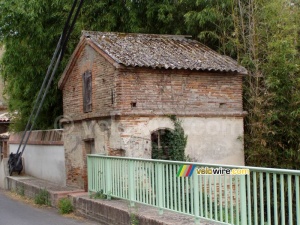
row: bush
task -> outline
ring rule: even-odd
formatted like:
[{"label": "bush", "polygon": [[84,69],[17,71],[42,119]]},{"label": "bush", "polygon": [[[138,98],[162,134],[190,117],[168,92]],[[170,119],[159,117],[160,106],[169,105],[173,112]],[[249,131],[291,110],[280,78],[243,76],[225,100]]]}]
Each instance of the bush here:
[{"label": "bush", "polygon": [[16,191],[18,195],[22,196],[23,198],[25,195],[25,190],[24,185],[20,185],[22,186],[17,187]]},{"label": "bush", "polygon": [[103,190],[101,190],[97,192],[90,195],[90,198],[95,199],[107,199],[107,194],[106,196],[103,192]]},{"label": "bush", "polygon": [[61,214],[68,214],[72,212],[73,212],[73,206],[70,200],[71,199],[66,198],[62,198],[61,200],[60,198],[58,205],[60,215]]},{"label": "bush", "polygon": [[34,198],[36,204],[41,205],[50,205],[49,192],[45,189],[40,190],[39,193],[35,196],[35,200]]}]

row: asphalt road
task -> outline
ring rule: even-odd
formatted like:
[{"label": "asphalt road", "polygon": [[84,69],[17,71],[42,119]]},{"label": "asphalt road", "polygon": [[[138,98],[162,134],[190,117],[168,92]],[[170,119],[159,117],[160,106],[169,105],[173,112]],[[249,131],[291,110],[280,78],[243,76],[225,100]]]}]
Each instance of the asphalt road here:
[{"label": "asphalt road", "polygon": [[0,189],[0,225],[95,225],[100,223],[97,223],[85,220],[84,219],[80,220],[77,219],[64,217],[58,214],[57,210],[49,207],[36,208],[36,207],[30,205],[17,200],[14,200],[4,194],[5,193]]}]

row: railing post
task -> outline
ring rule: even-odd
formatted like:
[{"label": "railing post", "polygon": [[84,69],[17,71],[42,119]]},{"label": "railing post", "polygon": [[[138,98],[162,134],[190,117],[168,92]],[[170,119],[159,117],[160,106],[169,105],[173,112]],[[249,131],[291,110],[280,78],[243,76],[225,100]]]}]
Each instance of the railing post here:
[{"label": "railing post", "polygon": [[91,195],[91,189],[93,188],[92,185],[92,181],[94,178],[92,176],[92,167],[91,162],[92,164],[91,156],[88,155],[87,158],[87,164],[88,180],[88,192],[90,197]]},{"label": "railing post", "polygon": [[[241,217],[241,224],[243,225],[247,225],[247,211],[246,188],[246,176],[248,175],[240,175],[240,201]],[[250,176],[249,174],[248,176]]]},{"label": "railing post", "polygon": [[159,209],[159,214],[162,215],[163,213],[163,200],[164,202],[163,190],[164,186],[163,188],[163,164],[158,162],[156,165],[156,169],[157,183],[157,205]]},{"label": "railing post", "polygon": [[135,202],[135,181],[134,183],[135,175],[134,166],[134,162],[133,160],[129,160],[128,165],[129,163],[128,168],[128,190],[129,196],[130,206],[133,207]]},{"label": "railing post", "polygon": [[108,157],[105,161],[105,179],[106,189],[107,199],[111,200],[111,195],[112,191],[111,188],[112,184],[111,186],[112,181],[111,170],[111,159],[108,159]]},{"label": "railing post", "polygon": [[[193,179],[193,183],[194,197],[193,202],[194,200],[194,211],[195,219],[195,223],[198,224],[200,223],[200,211],[199,194],[199,187],[198,174],[195,172],[194,172],[190,179]],[[201,186],[200,188],[202,188]]]}]

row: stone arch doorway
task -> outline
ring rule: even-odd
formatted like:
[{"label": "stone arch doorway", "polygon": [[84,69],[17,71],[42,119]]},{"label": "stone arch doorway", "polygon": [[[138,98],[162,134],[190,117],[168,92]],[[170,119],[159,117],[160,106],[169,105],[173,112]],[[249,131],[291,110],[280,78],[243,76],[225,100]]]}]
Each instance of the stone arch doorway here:
[{"label": "stone arch doorway", "polygon": [[153,159],[157,159],[168,160],[170,159],[169,154],[169,148],[171,137],[172,131],[169,129],[165,128],[161,128],[157,130],[156,130],[151,133],[151,150],[152,148],[151,157]]}]

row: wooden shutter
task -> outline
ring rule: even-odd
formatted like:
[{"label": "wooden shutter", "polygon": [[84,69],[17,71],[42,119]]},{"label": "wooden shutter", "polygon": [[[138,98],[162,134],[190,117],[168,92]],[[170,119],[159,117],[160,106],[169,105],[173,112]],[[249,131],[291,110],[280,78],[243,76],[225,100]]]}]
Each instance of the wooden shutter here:
[{"label": "wooden shutter", "polygon": [[91,112],[92,110],[92,75],[91,71],[86,71],[83,75],[83,108],[84,112]]}]

